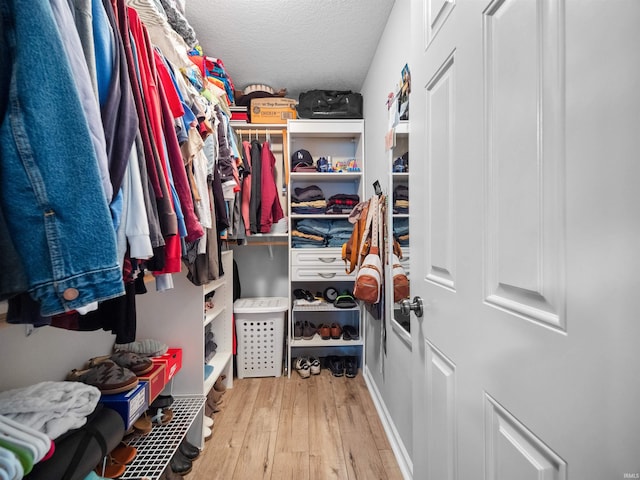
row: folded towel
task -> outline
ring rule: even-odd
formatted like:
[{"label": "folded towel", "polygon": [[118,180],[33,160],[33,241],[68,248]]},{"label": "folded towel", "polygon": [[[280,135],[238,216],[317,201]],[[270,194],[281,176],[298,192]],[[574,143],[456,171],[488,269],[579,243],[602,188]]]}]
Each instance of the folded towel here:
[{"label": "folded towel", "polygon": [[62,382],[46,381],[26,387],[0,392],[0,414],[46,434],[51,439],[55,439],[69,430],[81,427],[86,423],[86,417],[94,411],[100,398],[100,391],[95,387],[79,382]]}]

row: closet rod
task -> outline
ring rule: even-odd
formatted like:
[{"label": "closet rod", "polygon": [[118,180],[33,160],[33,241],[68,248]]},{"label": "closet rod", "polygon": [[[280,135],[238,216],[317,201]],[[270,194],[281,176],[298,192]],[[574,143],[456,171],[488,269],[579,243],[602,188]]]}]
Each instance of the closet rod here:
[{"label": "closet rod", "polygon": [[238,134],[246,134],[250,135],[251,134],[263,135],[268,134],[279,134],[285,137],[286,133],[286,128],[280,129],[242,129],[234,128],[234,131]]}]

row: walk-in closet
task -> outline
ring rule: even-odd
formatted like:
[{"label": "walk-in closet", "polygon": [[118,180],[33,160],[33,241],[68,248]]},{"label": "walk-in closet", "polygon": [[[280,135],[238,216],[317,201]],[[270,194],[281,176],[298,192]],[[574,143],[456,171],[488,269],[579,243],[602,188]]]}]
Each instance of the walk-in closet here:
[{"label": "walk-in closet", "polygon": [[635,0],[262,0],[44,0],[0,0],[0,480],[284,480],[512,480],[516,479],[591,480],[639,478],[640,368],[636,353],[640,329],[635,301],[638,282],[640,109],[640,3]]}]

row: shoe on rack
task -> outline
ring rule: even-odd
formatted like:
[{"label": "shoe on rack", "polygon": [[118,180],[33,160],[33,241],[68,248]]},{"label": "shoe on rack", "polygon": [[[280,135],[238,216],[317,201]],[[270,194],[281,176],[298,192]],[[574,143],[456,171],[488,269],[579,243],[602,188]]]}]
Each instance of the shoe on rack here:
[{"label": "shoe on rack", "polygon": [[331,327],[327,324],[321,324],[319,328],[318,329],[318,333],[320,336],[322,340],[329,340],[331,337]]},{"label": "shoe on rack", "polygon": [[308,359],[305,357],[300,357],[295,360],[294,367],[295,369],[302,378],[308,378],[310,375],[310,365]]},{"label": "shoe on rack", "polygon": [[111,360],[105,360],[88,369],[80,370],[75,369],[67,374],[66,381],[78,381],[98,388],[102,394],[111,394],[120,393],[134,389],[138,384],[138,378],[132,371],[118,365]]},{"label": "shoe on rack", "polygon": [[225,384],[223,383],[226,378],[226,374],[221,374],[218,378],[214,384],[213,388],[217,391],[223,393],[221,392],[225,392],[227,388]]},{"label": "shoe on rack", "polygon": [[208,427],[204,426],[203,427],[203,437],[205,441],[207,441],[211,438],[212,434],[212,429]]},{"label": "shoe on rack", "polygon": [[304,321],[303,326],[303,333],[302,338],[306,340],[311,340],[315,336],[317,329],[317,327],[312,323],[308,321]]},{"label": "shoe on rack", "polygon": [[164,355],[168,349],[167,345],[155,339],[143,339],[141,340],[123,344],[114,344],[113,348],[114,352],[127,351],[135,353],[139,355],[153,357]]},{"label": "shoe on rack", "polygon": [[359,335],[358,330],[354,327],[350,325],[344,325],[342,328],[343,336],[343,340],[357,340],[359,339]]},{"label": "shoe on rack", "polygon": [[186,440],[183,440],[180,444],[178,449],[187,459],[193,460],[197,458],[200,454],[200,449]]},{"label": "shoe on rack", "polygon": [[213,427],[214,423],[214,419],[210,416],[205,415],[203,418],[204,427],[205,426],[211,428]]},{"label": "shoe on rack", "polygon": [[143,375],[151,371],[154,365],[152,361],[149,357],[139,355],[132,352],[120,351],[109,355],[94,357],[87,362],[86,368],[91,368],[96,366],[100,363],[110,360],[119,366],[130,370],[138,376]]},{"label": "shoe on rack", "polygon": [[225,392],[220,392],[214,389],[210,389],[208,395],[207,394],[208,400],[210,400],[216,404],[220,404],[222,401],[222,397],[224,393]]},{"label": "shoe on rack", "polygon": [[310,366],[310,372],[312,375],[316,375],[320,374],[321,370],[321,366],[319,358],[314,356],[312,356],[308,358],[308,359]]},{"label": "shoe on rack", "polygon": [[328,366],[333,376],[338,377],[343,377],[345,368],[344,365],[344,361],[343,357],[335,356],[328,356],[327,359]]},{"label": "shoe on rack", "polygon": [[170,461],[170,466],[172,471],[181,475],[185,475],[189,473],[192,469],[192,461],[186,457],[178,450],[177,450],[173,456]]},{"label": "shoe on rack", "polygon": [[296,321],[294,324],[294,332],[293,337],[295,340],[299,340],[303,338],[303,325],[301,321]]},{"label": "shoe on rack", "polygon": [[105,478],[113,479],[122,476],[126,470],[126,465],[115,462],[111,457],[105,457],[94,470],[97,474]]},{"label": "shoe on rack", "polygon": [[220,412],[220,408],[216,405],[211,405],[209,401],[207,400],[205,404],[205,414],[207,417],[211,417],[216,413]]},{"label": "shoe on rack", "polygon": [[347,356],[344,361],[345,369],[345,376],[349,378],[353,378],[357,376],[358,370],[358,358],[354,356]]},{"label": "shoe on rack", "polygon": [[337,340],[341,338],[342,334],[342,329],[339,324],[335,323],[332,323],[330,329],[330,333],[331,339]]}]

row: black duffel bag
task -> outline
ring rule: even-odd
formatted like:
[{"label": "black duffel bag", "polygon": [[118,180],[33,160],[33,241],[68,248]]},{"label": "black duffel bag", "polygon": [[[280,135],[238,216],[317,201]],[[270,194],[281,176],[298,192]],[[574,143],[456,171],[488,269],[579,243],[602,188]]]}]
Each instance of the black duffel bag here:
[{"label": "black duffel bag", "polygon": [[300,93],[297,108],[298,118],[317,119],[363,119],[363,99],[361,94],[350,91],[320,90],[312,90]]}]

